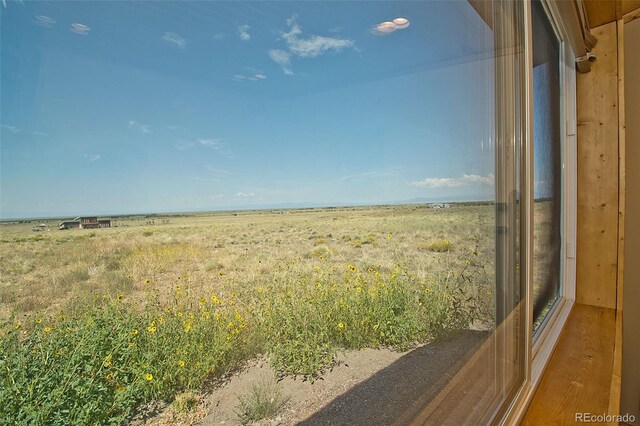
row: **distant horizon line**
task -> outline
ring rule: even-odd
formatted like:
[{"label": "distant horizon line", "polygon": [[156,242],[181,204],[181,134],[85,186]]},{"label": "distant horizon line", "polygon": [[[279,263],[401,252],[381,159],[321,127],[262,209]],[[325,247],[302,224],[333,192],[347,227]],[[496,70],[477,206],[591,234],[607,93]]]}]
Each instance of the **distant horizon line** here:
[{"label": "distant horizon line", "polygon": [[296,209],[324,209],[339,208],[362,207],[376,207],[410,205],[429,204],[452,204],[475,203],[494,203],[495,199],[460,199],[456,200],[438,199],[431,200],[422,198],[395,202],[367,203],[356,203],[352,204],[340,203],[325,204],[323,203],[281,203],[261,206],[257,205],[250,205],[231,207],[208,209],[206,208],[177,211],[179,210],[163,210],[155,211],[102,214],[94,213],[52,214],[47,214],[36,216],[24,216],[0,217],[0,222],[43,220],[65,219],[72,217],[84,217],[91,216],[111,218],[152,215],[173,215],[203,213],[219,213],[239,211],[260,211]]}]

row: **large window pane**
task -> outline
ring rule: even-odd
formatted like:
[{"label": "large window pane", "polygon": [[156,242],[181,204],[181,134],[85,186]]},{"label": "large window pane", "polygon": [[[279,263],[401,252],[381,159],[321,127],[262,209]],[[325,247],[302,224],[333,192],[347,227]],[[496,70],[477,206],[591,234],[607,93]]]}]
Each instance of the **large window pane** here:
[{"label": "large window pane", "polygon": [[561,237],[561,164],[560,115],[560,43],[541,2],[535,1],[531,4],[532,16],[534,99],[534,325],[536,329],[559,295],[560,283]]},{"label": "large window pane", "polygon": [[[521,272],[521,164],[524,140],[524,4],[519,1],[434,1],[50,2],[7,2],[2,8],[0,210],[2,225],[0,301],[0,414],[17,421],[48,423],[126,421],[154,400],[175,401],[177,412],[199,403],[193,395],[206,384],[230,380],[240,400],[223,386],[212,386],[222,405],[212,404],[207,422],[256,420],[250,409],[259,392],[274,399],[273,414],[286,423],[382,424],[395,422],[474,423],[497,419],[525,379],[525,294]],[[544,111],[536,125],[537,178],[553,183],[553,125],[553,74],[544,59],[536,66],[536,105]],[[536,217],[552,217],[554,193],[536,185]],[[540,222],[536,247],[551,247],[553,225]],[[346,367],[359,379],[331,388]]]}]

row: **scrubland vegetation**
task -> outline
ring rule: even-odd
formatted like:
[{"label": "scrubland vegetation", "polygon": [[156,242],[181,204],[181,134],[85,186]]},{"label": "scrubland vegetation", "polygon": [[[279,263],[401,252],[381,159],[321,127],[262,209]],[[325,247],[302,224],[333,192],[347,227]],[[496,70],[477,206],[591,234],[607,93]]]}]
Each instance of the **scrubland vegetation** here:
[{"label": "scrubland vegetation", "polygon": [[[133,217],[116,220],[113,229],[31,232],[31,224],[1,224],[0,263],[0,418],[11,423],[123,423],[141,403],[157,399],[171,400],[178,394],[197,389],[257,355],[266,355],[277,371],[314,380],[331,365],[338,350],[387,346],[400,349],[446,337],[471,326],[491,326],[494,307],[494,206],[485,205],[456,205],[446,209],[431,209],[424,206],[352,208],[206,214],[152,218]],[[243,416],[253,417],[244,406]]]}]

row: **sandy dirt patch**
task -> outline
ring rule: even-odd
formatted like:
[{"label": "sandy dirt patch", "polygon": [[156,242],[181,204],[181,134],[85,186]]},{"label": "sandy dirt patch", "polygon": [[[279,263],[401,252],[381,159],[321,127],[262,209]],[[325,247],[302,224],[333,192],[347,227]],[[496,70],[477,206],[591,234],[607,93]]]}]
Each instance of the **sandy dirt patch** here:
[{"label": "sandy dirt patch", "polygon": [[[388,349],[365,349],[357,351],[347,351],[337,355],[337,364],[312,383],[298,378],[286,377],[278,382],[286,402],[281,410],[275,418],[264,420],[255,424],[264,425],[295,424],[307,418],[356,385],[364,381],[402,357],[403,353],[396,352]],[[152,417],[146,420],[138,420],[133,424],[156,425],[185,425],[196,424],[204,426],[225,425],[236,425],[240,424],[237,414],[238,396],[247,394],[255,383],[269,381],[277,376],[265,358],[250,361],[245,367],[229,376],[221,386],[211,390],[208,394],[197,396],[200,404],[188,414],[177,413],[172,406],[162,406],[150,407]]]}]

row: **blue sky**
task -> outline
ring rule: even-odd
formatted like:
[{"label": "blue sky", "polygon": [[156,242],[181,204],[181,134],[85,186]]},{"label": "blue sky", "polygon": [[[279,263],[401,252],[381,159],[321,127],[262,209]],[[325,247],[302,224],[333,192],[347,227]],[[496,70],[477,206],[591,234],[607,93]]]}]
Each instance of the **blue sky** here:
[{"label": "blue sky", "polygon": [[492,33],[466,1],[432,2],[290,2],[19,2],[6,0],[0,7],[1,21],[0,213],[3,218],[227,209],[258,206],[363,204],[401,202],[418,198],[468,200],[493,199],[493,90]]}]

